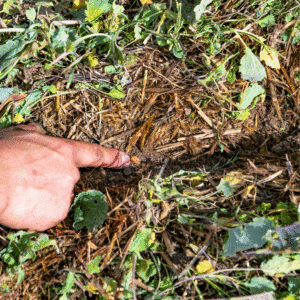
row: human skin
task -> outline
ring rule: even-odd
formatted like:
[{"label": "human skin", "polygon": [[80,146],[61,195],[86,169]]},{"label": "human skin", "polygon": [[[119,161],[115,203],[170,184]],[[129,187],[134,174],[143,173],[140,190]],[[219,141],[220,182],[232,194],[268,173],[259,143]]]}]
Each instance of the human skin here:
[{"label": "human skin", "polygon": [[129,156],[121,151],[109,148],[105,148],[95,144],[53,137],[45,135],[43,129],[36,123],[0,129],[0,224],[16,229],[43,231],[55,226],[66,218],[74,195],[73,190],[76,183],[80,177],[79,167],[107,167],[118,168],[128,166],[130,162]]}]

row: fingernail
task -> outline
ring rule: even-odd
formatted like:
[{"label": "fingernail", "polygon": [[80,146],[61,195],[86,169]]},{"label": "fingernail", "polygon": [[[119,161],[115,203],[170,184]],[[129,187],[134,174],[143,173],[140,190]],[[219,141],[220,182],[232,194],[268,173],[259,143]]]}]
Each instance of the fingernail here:
[{"label": "fingernail", "polygon": [[129,166],[130,162],[130,157],[128,155],[124,153],[124,154],[121,155],[121,166],[124,167]]}]

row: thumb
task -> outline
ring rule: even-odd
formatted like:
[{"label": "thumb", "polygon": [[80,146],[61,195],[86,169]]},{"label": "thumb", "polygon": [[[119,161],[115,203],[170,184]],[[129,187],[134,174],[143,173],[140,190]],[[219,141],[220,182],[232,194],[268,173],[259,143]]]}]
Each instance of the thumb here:
[{"label": "thumb", "polygon": [[106,148],[96,144],[78,141],[73,141],[69,140],[70,146],[71,144],[72,150],[73,158],[77,167],[96,167],[103,166],[101,167],[120,168],[129,166],[130,162],[130,157],[124,152],[116,149],[110,148]]}]

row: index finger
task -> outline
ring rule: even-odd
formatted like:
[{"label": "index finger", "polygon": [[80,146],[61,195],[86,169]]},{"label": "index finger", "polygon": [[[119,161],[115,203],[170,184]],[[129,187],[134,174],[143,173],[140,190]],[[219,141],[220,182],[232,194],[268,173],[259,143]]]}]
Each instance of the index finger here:
[{"label": "index finger", "polygon": [[113,168],[118,168],[127,167],[130,163],[130,157],[124,152],[116,149],[110,148],[106,148],[96,144],[78,141],[68,140],[72,148],[72,152],[74,161],[77,167],[100,167],[98,166]]}]

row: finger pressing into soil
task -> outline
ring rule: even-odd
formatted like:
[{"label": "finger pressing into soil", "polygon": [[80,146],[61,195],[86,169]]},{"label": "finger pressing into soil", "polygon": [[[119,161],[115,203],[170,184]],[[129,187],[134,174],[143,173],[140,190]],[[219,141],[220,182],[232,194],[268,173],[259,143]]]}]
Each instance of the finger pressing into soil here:
[{"label": "finger pressing into soil", "polygon": [[77,141],[71,141],[70,144],[73,149],[72,154],[73,152],[73,158],[78,168],[79,167],[99,167],[99,166],[111,168],[120,168],[127,167],[130,163],[130,158],[127,154],[122,151],[116,149],[110,148],[106,148],[95,144]]}]

